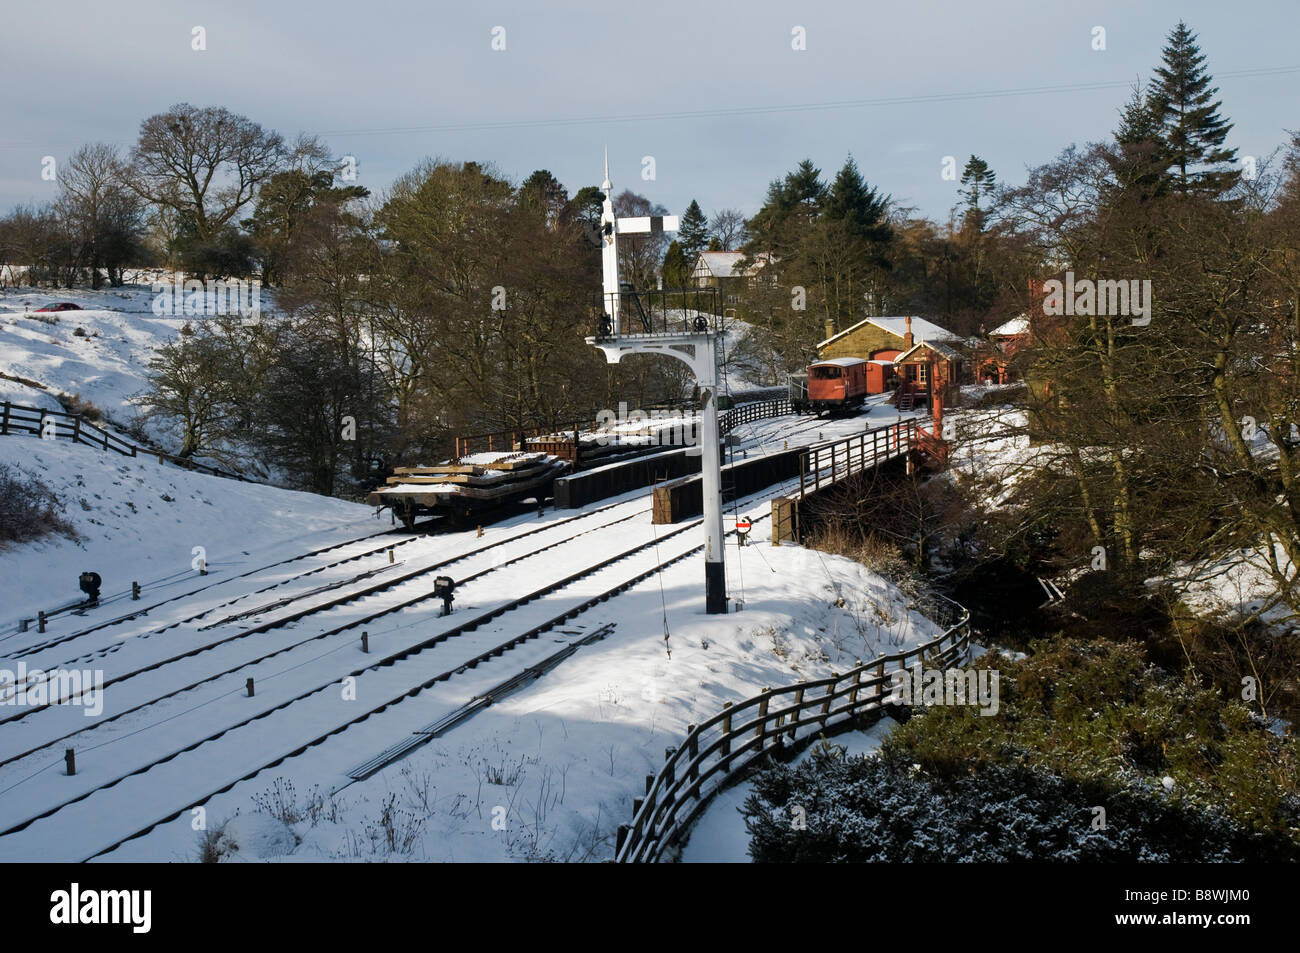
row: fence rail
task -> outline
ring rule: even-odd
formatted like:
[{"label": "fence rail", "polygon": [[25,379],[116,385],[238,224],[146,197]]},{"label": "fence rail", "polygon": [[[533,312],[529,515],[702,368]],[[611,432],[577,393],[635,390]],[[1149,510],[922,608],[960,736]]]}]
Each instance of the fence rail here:
[{"label": "fence rail", "polygon": [[812,447],[801,456],[800,475],[800,497],[816,492],[824,485],[829,485],[881,463],[904,455],[920,446],[920,430],[917,420],[913,419],[862,433],[829,443]]},{"label": "fence rail", "polygon": [[738,426],[754,421],[793,413],[789,397],[777,399],[753,402],[737,405],[719,415],[719,435],[725,435]]},{"label": "fence rail", "polygon": [[204,464],[185,458],[141,447],[128,442],[87,420],[80,414],[45,409],[3,401],[0,405],[0,435],[27,434],[65,439],[130,457],[157,458],[159,464],[169,463],[184,469],[247,482],[254,482],[241,474]]},{"label": "fence rail", "polygon": [[969,611],[942,596],[933,596],[933,604],[926,607],[932,620],[947,627],[940,636],[905,652],[881,656],[846,673],[768,690],[734,705],[727,703],[721,712],[697,726],[691,726],[681,746],[666,749],[666,763],[657,775],[647,776],[645,797],[634,800],[634,820],[618,829],[617,863],[656,862],[688,827],[718,789],[767,752],[818,734],[831,725],[883,707],[892,689],[892,673],[925,663],[944,668],[966,661],[970,648]]}]

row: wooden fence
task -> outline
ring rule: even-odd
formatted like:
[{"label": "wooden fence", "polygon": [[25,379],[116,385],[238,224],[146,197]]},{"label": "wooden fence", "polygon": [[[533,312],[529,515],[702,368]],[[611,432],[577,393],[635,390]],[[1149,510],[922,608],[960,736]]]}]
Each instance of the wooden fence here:
[{"label": "wooden fence", "polygon": [[920,664],[941,669],[964,663],[969,655],[969,611],[944,597],[935,596],[926,613],[946,629],[940,636],[904,653],[881,656],[846,673],[769,690],[736,704],[727,703],[721,712],[697,726],[690,726],[682,745],[666,749],[666,763],[657,775],[647,775],[645,796],[634,801],[634,820],[618,829],[617,863],[657,862],[706,807],[711,796],[764,754],[819,734],[830,726],[884,706],[893,687],[892,673]]},{"label": "wooden fence", "polygon": [[190,459],[163,453],[134,445],[84,419],[82,415],[50,410],[3,401],[0,405],[0,435],[27,434],[38,436],[50,435],[130,457],[157,458],[159,464],[169,463],[184,469],[247,482],[254,482],[241,474],[196,462]]}]

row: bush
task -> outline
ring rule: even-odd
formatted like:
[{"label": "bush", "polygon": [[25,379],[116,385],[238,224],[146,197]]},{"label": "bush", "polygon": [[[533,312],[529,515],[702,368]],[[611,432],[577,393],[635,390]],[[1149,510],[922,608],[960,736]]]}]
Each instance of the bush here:
[{"label": "bush", "polygon": [[[753,793],[742,808],[751,837],[750,854],[756,862],[848,862],[1173,861],[1300,860],[1300,845],[1285,839],[1248,831],[1220,812],[1193,808],[1142,786],[1111,793],[1021,765],[983,765],[975,772],[947,780],[920,770],[896,749],[873,757],[841,758],[820,751],[796,767],[776,765],[755,775]],[[1105,829],[1096,824],[1095,805],[1105,806]]]},{"label": "bush", "polygon": [[100,422],[103,418],[103,411],[91,401],[84,399],[78,393],[73,395],[61,394],[56,397],[67,413],[79,415],[92,422]]},{"label": "bush", "polygon": [[41,481],[24,475],[7,464],[0,464],[0,544],[14,542],[28,542],[53,533],[61,534],[75,540],[77,536],[73,526],[60,515],[60,504],[53,492]]},{"label": "bush", "polygon": [[986,656],[1000,671],[1000,707],[997,717],[983,717],[969,708],[935,707],[896,730],[885,744],[938,778],[957,778],[985,766],[1013,761],[1101,790],[1120,791],[1135,783],[1154,789],[1168,776],[1174,780],[1172,799],[1197,809],[1224,812],[1241,826],[1300,842],[1300,757],[1294,737],[1277,737],[1243,704],[1147,664],[1140,644],[1058,638],[1033,644],[1029,656],[1019,661]]}]

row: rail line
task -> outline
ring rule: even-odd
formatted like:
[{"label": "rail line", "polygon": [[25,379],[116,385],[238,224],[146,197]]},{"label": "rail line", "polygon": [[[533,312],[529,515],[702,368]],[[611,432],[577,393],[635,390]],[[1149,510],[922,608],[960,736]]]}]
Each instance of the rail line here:
[{"label": "rail line", "polygon": [[[495,658],[623,592],[666,568],[704,550],[702,543],[659,563],[653,567],[558,614],[542,623],[451,669],[444,671],[350,720],[321,734],[177,810],[82,858],[83,863],[110,853],[129,841],[145,836],[159,826],[177,819],[184,813],[205,804],[211,799],[260,774],[306,752],[354,726],[468,669]],[[695,520],[668,534],[606,562],[606,564],[618,561],[637,551],[654,546],[667,538],[699,525],[702,520]],[[598,571],[597,566],[576,575],[580,577]],[[754,518],[755,523],[769,516],[759,516]],[[11,831],[2,831],[0,837],[7,836]],[[536,598],[539,594],[530,594],[529,599]]]},{"label": "rail line", "polygon": [[[369,671],[396,665],[448,640],[479,628],[498,617],[561,589],[698,526],[701,521],[694,520],[651,541],[634,546],[515,599],[508,600],[457,625],[359,668],[289,698],[271,707],[131,770],[78,795],[65,800],[0,831],[0,838],[17,834],[32,824],[125,781],[217,740],[228,734],[337,686],[343,678],[357,678]],[[303,750],[428,687],[504,653],[534,638],[555,625],[575,616],[702,548],[696,546],[626,580],[547,621],[457,664],[444,672],[327,732],[305,746]],[[334,634],[424,600],[435,598],[432,593],[426,593],[399,606],[389,607],[362,620],[353,620],[335,630]],[[499,567],[494,567],[475,575],[484,575]]]},{"label": "rail line", "polygon": [[[105,680],[101,686],[104,690],[138,676],[204,653],[236,641],[284,626],[307,616],[329,610],[382,590],[398,586],[411,579],[429,574],[497,547],[557,526],[596,514],[625,503],[604,507],[511,537],[428,566],[399,578],[390,579],[358,591],[351,591],[325,603],[278,618],[219,640],[208,643]],[[111,723],[208,683],[251,667],[311,643],[322,640],[437,597],[428,591],[325,631],[280,647],[152,698],[94,723],[45,741],[26,750],[0,760],[0,768],[38,753],[56,744]],[[549,544],[464,577],[459,583],[465,584],[594,532],[612,527],[649,512],[649,508],[637,510],[616,520],[568,536]],[[31,706],[0,720],[0,724],[21,719],[55,706],[48,703],[41,706]],[[68,696],[76,699],[85,691]]]}]

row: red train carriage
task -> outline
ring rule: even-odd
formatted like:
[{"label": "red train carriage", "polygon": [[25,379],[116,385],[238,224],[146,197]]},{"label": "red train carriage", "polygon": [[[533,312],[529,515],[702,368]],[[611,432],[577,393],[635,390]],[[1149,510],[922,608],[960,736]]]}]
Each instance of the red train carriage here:
[{"label": "red train carriage", "polygon": [[[862,404],[869,391],[869,375],[880,376],[883,370],[881,366],[860,358],[835,358],[810,364],[805,375],[794,375],[792,379],[791,400],[796,412],[838,411],[856,408]],[[802,393],[796,394],[796,388]]]}]

